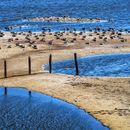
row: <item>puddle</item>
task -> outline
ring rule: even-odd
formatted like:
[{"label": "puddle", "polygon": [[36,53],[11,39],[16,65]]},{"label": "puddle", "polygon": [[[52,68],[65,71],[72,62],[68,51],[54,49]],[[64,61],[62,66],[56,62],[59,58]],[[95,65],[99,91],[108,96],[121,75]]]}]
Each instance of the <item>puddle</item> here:
[{"label": "puddle", "polygon": [[5,130],[26,130],[76,130],[110,130],[106,127],[100,122],[84,111],[73,105],[55,98],[36,92],[32,92],[30,97],[28,91],[28,90],[20,88],[8,88],[7,90],[7,94],[5,97],[4,92],[4,88],[0,88],[0,129]]}]

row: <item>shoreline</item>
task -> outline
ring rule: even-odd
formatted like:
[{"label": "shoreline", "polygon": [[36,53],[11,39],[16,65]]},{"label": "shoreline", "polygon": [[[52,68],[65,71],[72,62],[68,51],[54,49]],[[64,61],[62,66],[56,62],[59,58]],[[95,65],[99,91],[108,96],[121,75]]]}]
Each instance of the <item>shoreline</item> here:
[{"label": "shoreline", "polygon": [[[35,78],[39,76],[41,77],[45,77],[44,79],[44,80],[48,80],[45,78],[49,75],[46,73],[42,74],[38,74],[37,76],[34,75],[30,76],[12,77],[5,80],[4,81],[2,87],[15,87],[26,88],[26,89],[42,93],[52,97],[57,98],[64,101],[72,104],[75,105],[86,112],[87,112],[106,126],[110,128],[112,130],[129,130],[129,124],[130,115],[128,116],[129,118],[124,122],[120,117],[125,115],[122,114],[126,111],[126,113],[130,112],[128,108],[122,108],[106,109],[102,109],[101,106],[98,105],[98,109],[92,108],[94,107],[93,104],[90,105],[89,103],[85,104],[84,104],[85,102],[84,101],[80,102],[80,100],[83,98],[75,98],[79,95],[78,93],[80,92],[82,96],[82,91],[72,89],[72,88],[69,87],[71,86],[70,83],[67,89],[68,90],[64,89],[62,90],[62,89],[58,90],[57,91],[56,86],[49,88],[49,91],[48,88],[50,85],[43,83],[43,90],[42,87],[39,87],[38,83]],[[113,80],[118,82],[120,80],[129,81],[130,79],[130,78],[126,77],[125,78],[117,77],[95,77],[78,77],[80,76],[75,77],[70,75],[69,76],[65,75],[55,74],[50,74],[52,75],[48,77],[52,77],[54,76],[60,78],[66,78],[70,80],[70,78],[75,79],[80,81],[82,79],[89,80],[89,82],[93,82],[94,79],[94,81],[101,80],[109,81]],[[30,79],[30,81],[31,83],[27,82],[26,83],[26,78],[33,78],[31,79],[36,80],[32,82]],[[63,91],[64,90],[66,91],[61,94],[59,94],[61,90]],[[21,80],[22,77],[22,81],[18,83],[18,82],[14,80]],[[61,86],[67,87],[66,85],[65,85],[67,81]],[[116,112],[118,112],[119,110],[119,116],[117,114],[113,116]],[[91,101],[95,104],[97,100],[99,102],[101,102],[96,99],[96,101]],[[128,123],[126,126],[123,126],[123,124],[125,124]],[[51,89],[55,90],[52,93]],[[90,83],[86,82],[87,85],[90,85],[88,84]],[[34,83],[37,85],[31,85]],[[15,83],[10,83],[13,81]],[[110,122],[112,121],[117,121],[115,122]],[[117,123],[121,123],[122,124],[117,124]],[[1,81],[0,79],[0,83],[1,85]],[[72,94],[73,92],[74,90],[74,94]],[[90,96],[89,94],[88,98]],[[109,102],[109,100],[106,101]],[[122,123],[120,122],[121,120],[122,122]],[[56,85],[55,82],[54,84]],[[16,85],[19,84],[21,85]],[[47,85],[46,87],[44,86]],[[69,91],[70,88],[71,90]],[[71,93],[71,97],[70,95]],[[100,99],[99,97],[98,99]],[[99,108],[100,106],[100,110]],[[54,78],[53,79],[54,81]],[[73,96],[75,97],[72,97]],[[116,119],[117,118],[119,119]]]},{"label": "shoreline", "polygon": [[[79,57],[83,56],[99,54],[124,53],[130,52],[130,44],[129,46],[130,39],[130,35],[122,34],[122,37],[128,41],[122,43],[115,33],[115,39],[113,40],[109,39],[109,33],[106,33],[104,37],[108,38],[106,42],[103,42],[103,40],[98,38],[99,35],[102,35],[102,31],[98,36],[97,33],[84,33],[81,35],[76,36],[76,41],[73,43],[69,42],[66,46],[62,40],[63,38],[67,38],[69,40],[75,38],[75,33],[64,34],[60,33],[55,35],[59,38],[58,40],[54,39],[54,44],[51,45],[47,43],[56,36],[46,34],[46,40],[42,45],[36,40],[37,49],[34,49],[27,46],[30,43],[26,43],[25,38],[29,33],[25,33],[25,35],[17,35],[14,37],[12,42],[8,42],[8,39],[13,35],[9,33],[9,34],[0,39],[0,45],[3,45],[2,49],[0,49],[0,61],[3,59],[7,59],[10,64],[8,67],[8,71],[9,75],[21,74],[27,72],[27,59],[28,55],[32,57],[33,66],[33,70],[34,74],[30,75],[18,76],[12,77],[5,79],[0,79],[0,85],[4,87],[4,86],[23,87],[32,90],[40,92],[63,100],[72,103],[90,113],[104,124],[109,127],[113,130],[129,130],[130,128],[129,122],[130,118],[130,107],[129,103],[130,95],[129,85],[130,79],[129,77],[84,77],[77,76],[56,74],[50,74],[46,72],[42,71],[40,67],[45,63],[48,63],[48,59],[50,52],[53,56],[53,61],[64,60],[64,59],[73,58],[73,53],[77,53]],[[25,45],[25,49],[14,45],[18,42],[14,40],[18,36],[20,44]],[[32,39],[36,36],[41,37],[36,33]],[[7,45],[11,45],[11,48],[6,48]],[[85,40],[81,40],[85,34]],[[96,41],[92,40],[96,37]],[[104,44],[100,45],[101,41],[102,42]],[[19,70],[17,64],[18,64],[20,69]],[[90,44],[86,44],[87,41]]]},{"label": "shoreline", "polygon": [[4,90],[5,87],[10,88],[15,88],[24,89],[25,90],[34,92],[42,94],[53,98],[56,99],[60,100],[74,106],[81,110],[87,114],[87,113],[91,116],[93,116],[91,117],[95,119],[95,120],[100,122],[101,124],[102,125],[107,128],[110,129],[109,127],[103,124],[103,122],[102,122],[98,119],[92,115],[92,113],[87,111],[81,107],[78,106],[73,103],[69,102],[66,100],[60,99],[62,98],[57,98],[53,96],[46,94],[40,91],[35,90],[31,90],[25,87],[9,87],[7,86],[3,87],[4,86],[0,87],[1,88],[3,88]]}]

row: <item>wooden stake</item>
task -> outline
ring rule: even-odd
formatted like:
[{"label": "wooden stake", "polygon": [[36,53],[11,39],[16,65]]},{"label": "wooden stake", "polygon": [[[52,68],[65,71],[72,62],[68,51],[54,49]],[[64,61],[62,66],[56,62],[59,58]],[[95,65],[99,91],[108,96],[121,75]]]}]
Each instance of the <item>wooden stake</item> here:
[{"label": "wooden stake", "polygon": [[7,78],[7,63],[5,59],[4,62],[4,78]]},{"label": "wooden stake", "polygon": [[49,73],[52,73],[52,55],[50,53],[49,60]]},{"label": "wooden stake", "polygon": [[76,70],[76,75],[79,75],[78,65],[77,58],[77,53],[74,53],[74,58]]},{"label": "wooden stake", "polygon": [[29,71],[28,72],[30,76],[31,74],[31,57],[29,55],[28,60],[28,67]]}]

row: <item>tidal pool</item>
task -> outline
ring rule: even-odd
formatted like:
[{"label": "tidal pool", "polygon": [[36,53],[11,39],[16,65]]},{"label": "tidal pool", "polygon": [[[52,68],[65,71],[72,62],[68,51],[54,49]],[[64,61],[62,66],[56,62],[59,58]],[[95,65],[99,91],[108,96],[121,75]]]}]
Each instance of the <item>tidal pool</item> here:
[{"label": "tidal pool", "polygon": [[[79,75],[82,76],[110,76],[115,77],[120,76],[125,77],[130,76],[130,53],[120,53],[118,54],[109,54],[99,55],[89,56],[78,58]],[[74,59],[69,59],[67,60],[55,62],[52,63],[52,72],[56,73],[60,73],[65,74],[75,75],[75,66]],[[44,67],[47,71],[49,69],[49,65],[48,64],[44,65]]]},{"label": "tidal pool", "polygon": [[30,97],[27,90],[26,89],[18,88],[8,88],[7,91],[7,95],[4,95],[4,88],[1,87],[0,90],[0,129],[5,130],[109,130],[109,128],[105,127],[102,123],[98,121],[90,115],[84,111],[73,105],[57,99],[37,92],[32,92]]}]

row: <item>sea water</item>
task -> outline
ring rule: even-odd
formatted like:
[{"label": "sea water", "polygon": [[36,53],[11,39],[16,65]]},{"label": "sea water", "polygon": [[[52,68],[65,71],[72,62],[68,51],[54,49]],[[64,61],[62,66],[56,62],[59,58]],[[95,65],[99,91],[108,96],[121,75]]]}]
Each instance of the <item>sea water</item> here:
[{"label": "sea water", "polygon": [[[82,76],[104,76],[121,77],[126,77],[130,76],[130,53],[119,53],[115,54],[109,54],[99,55],[87,56],[79,58],[78,57],[78,61],[79,75]],[[64,74],[75,75],[76,72],[74,59],[69,59],[67,60],[66,60],[55,62],[52,63],[52,72],[55,73],[60,73]],[[47,64],[43,67],[47,70],[49,70],[49,65]]]},{"label": "sea water", "polygon": [[37,92],[32,92],[30,97],[28,94],[28,91],[24,89],[20,88],[8,88],[7,91],[7,95],[4,95],[4,88],[0,88],[0,129],[3,130],[109,130],[109,128],[105,127],[102,123],[98,121],[86,112],[73,105],[57,99]]},{"label": "sea water", "polygon": [[[42,31],[42,28],[49,28],[53,30],[54,31],[61,31],[65,28],[67,27],[72,29],[75,28],[79,30],[84,27],[87,28],[91,28],[100,27],[105,29],[107,28],[126,29],[130,30],[130,0],[79,0],[29,0],[0,0],[0,30],[6,31],[5,27],[12,26],[14,27],[11,31],[30,31],[28,30],[35,31]],[[58,17],[63,16],[75,17],[88,18],[99,18],[103,21],[101,22],[77,23],[66,23],[48,22],[28,21],[24,19],[26,18],[39,17],[46,17],[50,16],[54,16]],[[109,19],[112,19],[112,22],[108,22]]]}]

